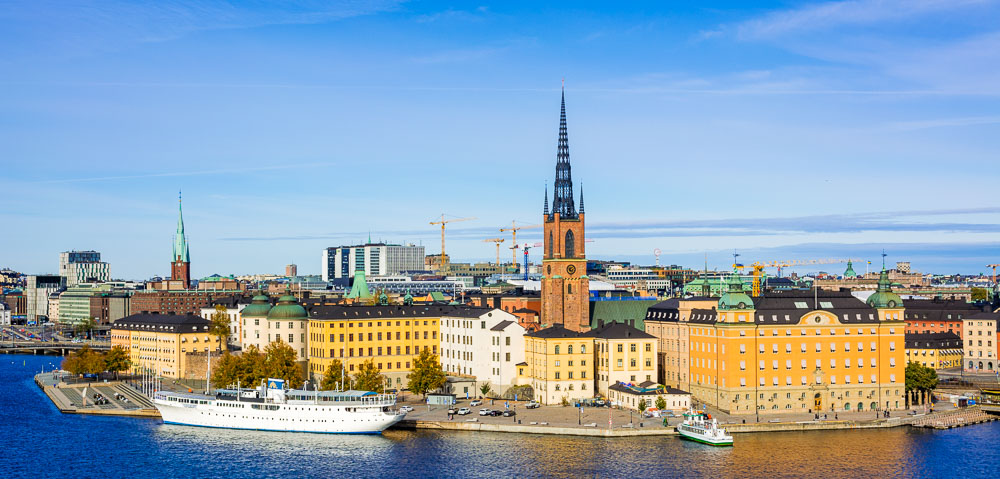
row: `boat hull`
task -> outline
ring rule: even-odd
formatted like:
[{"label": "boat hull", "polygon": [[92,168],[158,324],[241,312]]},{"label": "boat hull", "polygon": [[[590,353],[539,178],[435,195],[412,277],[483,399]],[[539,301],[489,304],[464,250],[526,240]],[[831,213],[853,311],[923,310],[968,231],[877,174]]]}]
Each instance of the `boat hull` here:
[{"label": "boat hull", "polygon": [[703,437],[689,434],[680,430],[677,430],[679,436],[683,439],[714,446],[732,446],[733,442],[731,438],[722,440]]},{"label": "boat hull", "polygon": [[302,405],[266,405],[254,403],[238,403],[228,402],[225,406],[163,403],[165,401],[153,401],[165,424],[231,429],[334,434],[377,434],[404,418],[405,414],[383,410],[379,407],[357,407]]}]

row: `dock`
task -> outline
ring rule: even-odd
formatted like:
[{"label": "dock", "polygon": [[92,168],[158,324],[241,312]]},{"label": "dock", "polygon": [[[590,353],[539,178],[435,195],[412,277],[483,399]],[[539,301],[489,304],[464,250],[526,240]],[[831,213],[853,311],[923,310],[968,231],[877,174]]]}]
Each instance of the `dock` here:
[{"label": "dock", "polygon": [[[36,375],[34,379],[36,384],[53,403],[60,412],[68,414],[83,414],[156,418],[161,416],[157,410],[146,396],[126,383],[115,381],[83,383],[65,383],[60,380],[57,374],[49,372]],[[100,405],[94,404],[93,393],[100,393],[109,403]],[[127,398],[127,402],[115,398],[116,393]]]},{"label": "dock", "polygon": [[914,427],[940,429],[948,429],[994,421],[998,419],[998,416],[989,413],[978,406],[973,406],[965,408],[931,414],[914,420],[911,424]]}]

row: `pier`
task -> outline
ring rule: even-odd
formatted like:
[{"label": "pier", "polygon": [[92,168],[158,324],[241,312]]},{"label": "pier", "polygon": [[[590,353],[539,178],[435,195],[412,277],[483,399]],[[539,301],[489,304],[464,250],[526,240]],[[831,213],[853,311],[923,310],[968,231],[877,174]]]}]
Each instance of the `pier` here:
[{"label": "pier", "polygon": [[992,414],[983,408],[978,406],[971,406],[971,407],[942,412],[934,413],[916,419],[910,424],[915,427],[941,429],[947,429],[993,421],[998,419],[995,407]]},{"label": "pier", "polygon": [[[35,383],[62,413],[146,417],[160,417],[159,413],[145,395],[125,383],[118,381],[79,383],[62,383],[58,372],[36,374]],[[98,393],[108,400],[107,404],[95,404],[93,393]],[[116,398],[115,393],[127,398],[127,402]]]}]

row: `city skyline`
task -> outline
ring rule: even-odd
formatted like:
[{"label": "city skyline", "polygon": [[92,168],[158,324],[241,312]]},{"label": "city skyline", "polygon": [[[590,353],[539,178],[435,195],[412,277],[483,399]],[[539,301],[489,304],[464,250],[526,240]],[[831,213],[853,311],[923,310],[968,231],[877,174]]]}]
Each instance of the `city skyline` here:
[{"label": "city skyline", "polygon": [[[167,275],[178,188],[182,188],[193,278],[230,273],[281,272],[285,264],[297,263],[302,274],[319,274],[322,248],[373,240],[423,244],[431,255],[439,250],[439,230],[427,223],[443,213],[480,219],[448,227],[448,253],[457,261],[495,259],[495,246],[481,242],[512,221],[537,225],[556,154],[560,80],[564,77],[573,168],[585,184],[588,200],[588,257],[654,264],[653,248],[662,249],[661,264],[677,264],[726,268],[735,249],[746,260],[851,257],[877,261],[883,247],[893,261],[910,261],[917,272],[982,273],[1000,254],[1000,203],[986,189],[996,180],[1000,31],[996,31],[997,2],[905,2],[852,1],[748,8],[731,6],[613,11],[597,6],[558,11],[503,4],[460,10],[432,3],[284,4],[286,8],[199,7],[189,4],[51,8],[42,2],[10,3],[0,16],[6,75],[0,148],[8,174],[0,180],[10,199],[0,217],[17,228],[3,239],[6,266],[29,273],[55,272],[61,250],[99,250],[116,278],[141,279]],[[518,240],[541,241],[540,230],[525,230]]]}]

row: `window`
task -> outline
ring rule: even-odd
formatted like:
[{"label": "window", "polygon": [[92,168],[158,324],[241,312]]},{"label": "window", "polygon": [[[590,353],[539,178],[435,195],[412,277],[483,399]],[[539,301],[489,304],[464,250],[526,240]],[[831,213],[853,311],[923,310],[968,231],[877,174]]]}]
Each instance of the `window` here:
[{"label": "window", "polygon": [[[581,345],[581,354],[585,354],[586,352],[586,345]],[[510,339],[508,336],[507,341],[508,346],[510,343]]]},{"label": "window", "polygon": [[740,361],[740,370],[745,370],[746,364],[745,366],[745,361]]},{"label": "window", "polygon": [[802,359],[801,362],[801,368],[804,369],[807,367],[807,361],[806,359]]},{"label": "window", "polygon": [[618,344],[617,347],[617,352],[623,352],[623,346],[622,344]]},{"label": "window", "polygon": [[759,360],[759,368],[760,370],[764,370],[765,366],[765,364],[764,360]]},{"label": "window", "polygon": [[575,240],[574,235],[572,230],[568,230],[565,236],[565,258],[575,258]]},{"label": "window", "polygon": [[288,337],[288,342],[291,343],[293,342],[294,334],[289,334]]},{"label": "window", "polygon": [[630,352],[636,352],[636,344],[632,343],[634,344],[630,344]]},{"label": "window", "polygon": [[652,344],[650,343],[646,343],[645,346],[645,351],[647,352],[651,352],[651,348]]},{"label": "window", "polygon": [[745,353],[746,347],[746,345],[744,344],[740,344],[740,352],[741,354]]},{"label": "window", "polygon": [[623,363],[622,359],[618,359],[617,362],[617,366],[618,368],[622,368]]},{"label": "window", "polygon": [[555,345],[554,350],[554,354],[560,354],[560,347],[559,345]]},{"label": "window", "polygon": [[791,369],[792,365],[791,360],[786,360],[786,364],[785,365],[786,369]]}]

